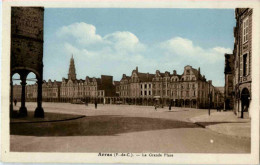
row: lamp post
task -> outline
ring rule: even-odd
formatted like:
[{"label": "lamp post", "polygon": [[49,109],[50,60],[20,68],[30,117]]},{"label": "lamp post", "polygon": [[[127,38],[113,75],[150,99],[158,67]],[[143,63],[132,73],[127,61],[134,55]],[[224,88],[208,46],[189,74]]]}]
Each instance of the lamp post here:
[{"label": "lamp post", "polygon": [[208,114],[210,117],[210,108],[212,97],[212,92],[210,90],[211,81],[209,81],[209,88],[208,97],[209,101]]}]

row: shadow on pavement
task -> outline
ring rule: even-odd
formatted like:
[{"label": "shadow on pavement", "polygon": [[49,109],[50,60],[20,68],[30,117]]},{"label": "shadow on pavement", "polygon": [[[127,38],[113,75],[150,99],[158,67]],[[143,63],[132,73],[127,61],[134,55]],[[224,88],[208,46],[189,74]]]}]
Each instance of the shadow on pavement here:
[{"label": "shadow on pavement", "polygon": [[137,117],[132,117],[116,116],[105,115],[101,116],[89,116],[82,118],[74,120],[55,122],[30,123],[10,124],[10,134],[13,135],[38,136],[105,136],[103,135],[110,136],[114,136],[121,133],[125,133],[142,131],[161,130],[165,129],[184,128],[200,128],[199,126],[193,123],[181,121],[177,121],[164,119],[153,118]]},{"label": "shadow on pavement", "polygon": [[84,117],[84,115],[79,115],[67,114],[55,113],[45,112],[45,117],[43,118],[34,118],[34,112],[30,111],[28,111],[28,116],[26,117],[20,117],[18,111],[14,111],[13,116],[10,120],[10,123],[13,124],[31,123],[51,122],[64,121],[68,120],[72,120]]},{"label": "shadow on pavement", "polygon": [[178,111],[174,110],[170,110],[168,111],[164,111],[167,112],[177,112],[190,111],[188,110],[182,110]]},{"label": "shadow on pavement", "polygon": [[247,123],[245,122],[196,122],[194,123],[201,127],[205,128],[210,125],[222,124],[231,123]]}]

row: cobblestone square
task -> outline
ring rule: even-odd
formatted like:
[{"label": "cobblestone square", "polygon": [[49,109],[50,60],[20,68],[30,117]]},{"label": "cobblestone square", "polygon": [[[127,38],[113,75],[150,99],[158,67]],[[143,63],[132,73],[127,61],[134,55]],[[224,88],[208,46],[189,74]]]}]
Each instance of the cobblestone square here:
[{"label": "cobblestone square", "polygon": [[[14,120],[11,126],[11,151],[38,152],[152,152],[175,153],[246,153],[250,152],[250,138],[242,138],[220,134],[200,126],[190,121],[190,118],[198,116],[205,115],[209,112],[205,109],[173,108],[169,111],[167,107],[155,110],[153,106],[116,105],[108,105],[98,104],[97,110],[93,104],[86,106],[83,104],[57,103],[43,103],[46,115],[46,120],[48,120],[48,116],[59,116],[56,120],[60,120],[61,116],[65,114],[66,119],[63,121],[55,121],[55,117],[51,117],[52,121],[41,121],[41,119],[37,122],[31,123],[30,118],[33,118],[33,113],[36,103],[31,102],[26,105],[28,109],[29,113],[28,121],[23,121],[18,124]],[[78,116],[85,116],[81,118],[68,120],[70,114],[72,118]],[[211,113],[217,113],[214,109]]]}]

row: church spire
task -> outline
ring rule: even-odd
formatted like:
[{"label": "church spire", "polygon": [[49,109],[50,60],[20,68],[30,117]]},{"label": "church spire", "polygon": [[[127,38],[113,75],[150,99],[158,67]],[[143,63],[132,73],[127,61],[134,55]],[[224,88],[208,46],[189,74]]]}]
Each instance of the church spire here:
[{"label": "church spire", "polygon": [[76,71],[74,62],[73,53],[72,56],[70,60],[70,64],[69,68],[68,79],[70,79],[74,81],[75,79],[76,81]]}]

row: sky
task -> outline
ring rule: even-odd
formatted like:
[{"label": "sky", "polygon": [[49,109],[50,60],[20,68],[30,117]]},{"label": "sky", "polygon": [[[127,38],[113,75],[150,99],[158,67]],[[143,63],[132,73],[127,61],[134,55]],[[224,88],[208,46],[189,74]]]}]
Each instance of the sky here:
[{"label": "sky", "polygon": [[99,77],[102,75],[112,75],[117,82],[122,78],[122,74],[131,75],[132,70],[138,66],[139,72],[150,73],[155,73],[156,70],[173,72],[175,69],[178,74],[182,74],[185,66],[189,65],[196,69],[200,67],[201,73],[205,75],[208,80],[212,80],[214,86],[224,86],[224,53],[232,53],[234,40],[233,33],[233,28],[235,25],[234,9],[173,9],[175,8],[163,9],[105,8],[45,8],[44,19],[44,80],[48,79],[61,81],[63,77],[67,78],[70,59],[73,53],[78,79],[85,79],[86,76],[95,77]]}]

